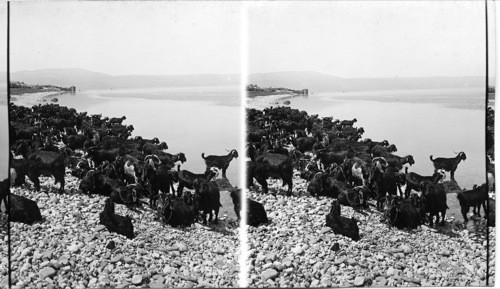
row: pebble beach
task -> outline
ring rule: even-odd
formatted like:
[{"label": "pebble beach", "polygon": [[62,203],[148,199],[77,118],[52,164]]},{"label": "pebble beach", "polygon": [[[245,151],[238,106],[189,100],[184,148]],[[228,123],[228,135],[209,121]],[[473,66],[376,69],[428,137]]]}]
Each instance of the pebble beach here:
[{"label": "pebble beach", "polygon": [[[270,181],[270,191],[280,192],[275,196],[261,194],[260,188],[250,191],[249,197],[263,204],[271,223],[254,228],[250,227],[248,232],[249,252],[249,287],[336,287],[371,286],[380,287],[409,286],[413,287],[424,286],[486,286],[486,242],[484,234],[475,234],[466,230],[456,229],[453,236],[445,234],[424,225],[413,231],[399,230],[381,222],[382,214],[372,207],[369,211],[356,211],[350,207],[342,206],[342,216],[353,217],[359,221],[361,239],[356,242],[346,237],[332,233],[330,228],[325,226],[325,218],[329,211],[331,199],[324,197],[316,198],[307,195],[307,183],[295,172],[293,197],[286,197],[281,185],[281,181]],[[494,284],[495,245],[495,228],[490,228],[490,284]]]},{"label": "pebble beach", "polygon": [[[368,210],[359,211],[347,206],[342,206],[341,215],[349,218],[353,217],[358,220],[360,240],[356,242],[347,237],[335,234],[325,224],[325,219],[330,209],[332,199],[324,197],[312,197],[307,191],[308,182],[300,178],[300,172],[294,169],[293,188],[293,196],[287,198],[281,180],[268,180],[269,192],[276,192],[276,195],[264,195],[256,182],[248,193],[248,197],[263,204],[270,222],[256,228],[248,227],[248,237],[249,257],[247,264],[249,271],[247,276],[250,287],[393,287],[448,286],[473,287],[486,286],[487,270],[487,262],[489,262],[489,285],[495,284],[495,253],[496,235],[494,227],[488,228],[489,246],[489,260],[487,254],[486,228],[485,219],[470,221],[466,229],[461,226],[462,219],[455,192],[447,194],[448,205],[452,207],[447,213],[447,224],[445,229],[433,228],[423,225],[414,230],[400,230],[387,224],[382,215],[372,204]],[[248,108],[262,109],[266,107],[286,105],[285,101],[291,98],[277,95],[247,99]],[[471,230],[480,226],[481,230]]]},{"label": "pebble beach", "polygon": [[135,238],[130,240],[121,235],[108,232],[106,228],[99,224],[99,212],[103,210],[105,197],[101,196],[87,196],[77,193],[78,180],[68,173],[66,177],[66,194],[58,194],[52,178],[41,178],[42,192],[35,192],[31,183],[22,188],[13,188],[12,193],[24,196],[36,201],[41,211],[44,221],[31,226],[20,223],[11,223],[12,269],[12,288],[100,288],[104,287],[127,288],[131,287],[146,288],[171,287],[238,287],[239,227],[235,219],[222,219],[216,227],[209,227],[198,224],[183,229],[173,228],[156,220],[156,212],[145,206],[137,212],[129,209],[122,205],[116,205],[116,214],[129,215],[133,219]]}]

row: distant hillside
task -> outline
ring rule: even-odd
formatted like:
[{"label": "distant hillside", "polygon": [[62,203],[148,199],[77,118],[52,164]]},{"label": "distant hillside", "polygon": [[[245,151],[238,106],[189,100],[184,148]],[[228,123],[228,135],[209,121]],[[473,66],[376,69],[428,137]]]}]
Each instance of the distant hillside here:
[{"label": "distant hillside", "polygon": [[116,76],[94,72],[83,69],[42,69],[44,70],[26,71],[22,71],[11,73],[11,81],[19,81],[32,84],[49,84],[66,87],[74,85],[79,89],[136,88],[147,87],[192,86],[210,86],[239,85],[239,75],[217,75],[213,74],[195,75],[165,75],[159,76],[151,75],[132,75]]},{"label": "distant hillside", "polygon": [[[484,77],[479,76],[463,77],[426,77],[404,78],[343,78],[316,72],[304,71],[296,72],[282,72],[249,74],[249,82],[262,87],[286,87],[292,89],[302,89],[307,88],[310,92],[327,91],[385,90],[426,89],[471,87],[484,87]],[[65,87],[75,85],[77,89],[139,88],[144,87],[193,86],[212,86],[239,85],[240,77],[236,74],[218,75],[214,74],[192,75],[134,75],[116,76],[94,72],[83,69],[46,69],[31,71],[22,71],[11,73],[10,81],[20,81],[32,84],[48,84]],[[493,77],[489,84],[494,84]]]},{"label": "distant hillside", "polygon": [[[286,87],[294,89],[299,89],[308,88],[310,92],[325,91],[348,91],[371,90],[390,90],[423,89],[453,88],[470,87],[481,87],[485,86],[484,77],[477,76],[465,77],[426,77],[404,78],[343,78],[315,72],[276,72],[272,73],[265,73],[251,74],[248,81],[263,87],[273,86],[274,87]],[[494,83],[493,77],[489,83]]]}]

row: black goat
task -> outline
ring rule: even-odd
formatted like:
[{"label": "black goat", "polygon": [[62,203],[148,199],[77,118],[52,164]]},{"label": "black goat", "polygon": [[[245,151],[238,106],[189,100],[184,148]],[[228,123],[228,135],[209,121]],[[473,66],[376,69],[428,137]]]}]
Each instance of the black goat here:
[{"label": "black goat", "polygon": [[168,149],[168,146],[166,142],[161,142],[161,143],[157,145],[152,143],[145,143],[142,147],[142,152],[145,154],[159,154],[160,152],[160,151]]},{"label": "black goat", "polygon": [[361,186],[356,186],[358,187],[351,188],[344,190],[339,193],[337,198],[340,204],[347,206],[350,206],[354,208],[367,207],[367,199],[370,194],[370,193],[367,187]]},{"label": "black goat", "polygon": [[106,196],[109,196],[114,190],[122,185],[119,180],[111,179],[109,176],[102,172],[97,170],[89,170],[80,183],[79,188],[83,193],[88,194],[98,194]]},{"label": "black goat", "polygon": [[110,232],[115,232],[124,236],[130,239],[134,239],[133,225],[130,216],[122,216],[115,214],[115,204],[110,198],[106,198],[105,205],[103,211],[99,214],[100,224],[104,225]]},{"label": "black goat", "polygon": [[16,195],[11,193],[8,198],[10,209],[10,222],[19,222],[31,225],[34,222],[43,220],[42,216],[36,202],[25,197]]},{"label": "black goat", "polygon": [[184,153],[181,153],[183,152],[174,155],[167,153],[163,152],[159,152],[161,153],[157,154],[161,162],[161,163],[171,166],[169,167],[174,167],[174,164],[178,161],[180,161],[182,163],[186,162],[187,160]]},{"label": "black goat", "polygon": [[203,152],[201,155],[207,167],[207,169],[211,167],[215,167],[221,170],[222,170],[222,177],[226,179],[226,171],[229,165],[233,158],[238,158],[238,152],[234,149],[230,151],[228,155],[223,156],[219,156],[211,155],[205,157]]},{"label": "black goat", "polygon": [[28,158],[28,176],[34,184],[36,190],[39,191],[40,189],[40,185],[39,176],[44,175],[48,176],[52,175],[55,179],[55,183],[60,183],[60,187],[59,192],[62,193],[64,192],[65,179],[64,180],[65,172],[65,158],[62,154],[54,152],[39,150],[31,154]]},{"label": "black goat", "polygon": [[193,185],[195,189],[195,199],[196,201],[195,208],[202,211],[202,216],[203,224],[207,224],[206,216],[209,215],[209,220],[207,221],[212,221],[213,217],[212,210],[215,216],[214,223],[217,224],[218,222],[218,218],[219,208],[222,206],[220,202],[220,191],[218,186],[216,182],[212,181],[208,182],[200,179],[196,179]]},{"label": "black goat", "polygon": [[317,139],[313,137],[301,137],[296,139],[294,138],[291,139],[291,142],[296,149],[302,153],[305,153],[306,151],[310,151],[314,148],[313,147],[317,141]]},{"label": "black goat", "polygon": [[138,199],[137,184],[131,184],[126,186],[116,187],[114,189],[111,193],[110,198],[114,203],[119,204],[123,204],[127,206],[138,205]]},{"label": "black goat", "polygon": [[326,215],[326,226],[330,227],[334,233],[342,235],[351,238],[352,240],[357,241],[360,239],[359,234],[359,228],[357,224],[357,220],[353,218],[348,218],[341,216],[341,207],[338,200],[333,200],[332,202],[330,211],[328,215]]},{"label": "black goat", "polygon": [[[265,210],[262,204],[248,198],[245,200],[247,201],[245,213],[246,215],[246,224],[255,227],[261,224],[268,223],[269,221]],[[236,216],[240,219],[240,213],[242,205],[241,202],[242,194],[242,190],[235,188],[230,193],[233,203]]]},{"label": "black goat", "polygon": [[340,193],[348,191],[350,188],[345,182],[339,181],[333,176],[328,173],[324,172],[319,172],[314,175],[307,188],[307,192],[314,196],[325,196],[335,198],[337,198]]},{"label": "black goat", "polygon": [[168,167],[162,164],[156,170],[153,165],[149,164],[144,166],[144,171],[142,174],[143,182],[149,183],[151,191],[150,192],[150,207],[155,209],[158,196],[160,191],[164,194],[170,194],[170,188],[175,195],[175,190],[173,184],[178,182],[178,172],[170,170]]},{"label": "black goat", "polygon": [[357,119],[355,118],[352,120],[342,120],[340,123],[341,126],[344,127],[352,127],[355,122],[357,122]]},{"label": "black goat", "polygon": [[435,184],[436,184],[441,180],[445,179],[445,174],[443,170],[438,170],[431,176],[422,176],[416,173],[412,172],[408,173],[408,167],[405,167],[405,175],[406,185],[405,194],[405,198],[409,198],[411,190],[420,191],[420,184],[425,181],[429,181]]},{"label": "black goat", "polygon": [[302,179],[304,179],[308,181],[311,181],[316,174],[316,173],[321,172],[317,166],[317,165],[315,162],[309,161],[301,171],[300,175]]},{"label": "black goat", "polygon": [[76,164],[75,168],[71,170],[71,175],[80,179],[82,179],[87,173],[87,172],[91,170],[90,166],[88,162],[89,161],[83,160],[85,161],[80,161]]},{"label": "black goat", "polygon": [[10,161],[10,178],[11,184],[12,182],[14,186],[20,186],[25,183],[25,178],[28,174],[29,168],[29,161],[23,158],[19,159],[13,158],[11,156]]},{"label": "black goat", "polygon": [[99,149],[96,147],[91,147],[87,148],[84,157],[90,157],[90,159],[96,164],[94,165],[99,165],[103,163],[105,161],[114,162],[118,156],[125,155],[126,151],[123,147],[120,146],[119,148],[107,149]]},{"label": "black goat", "polygon": [[314,155],[313,160],[319,160],[323,166],[325,168],[329,166],[334,163],[338,164],[339,165],[343,164],[346,158],[351,158],[355,156],[355,151],[351,146],[348,150],[344,151],[336,152],[332,152],[320,150],[316,152],[315,157]]},{"label": "black goat", "polygon": [[85,142],[88,141],[88,137],[82,134],[75,134],[73,135],[65,136],[63,137],[63,141],[66,145],[69,148],[73,150],[78,149],[83,149],[84,147]]},{"label": "black goat", "polygon": [[420,186],[422,192],[421,199],[426,213],[429,213],[429,222],[432,227],[433,223],[434,216],[436,216],[436,224],[439,223],[439,213],[441,213],[441,224],[444,224],[445,220],[446,210],[448,209],[446,197],[446,193],[443,186],[440,184],[434,184],[428,181],[423,181]]},{"label": "black goat", "polygon": [[393,144],[391,145],[386,147],[381,145],[375,145],[369,149],[373,157],[385,157],[383,158],[389,157],[391,156],[390,152],[396,152],[397,150],[396,146]]},{"label": "black goat", "polygon": [[436,171],[440,169],[450,172],[450,179],[454,181],[454,174],[457,168],[458,168],[458,165],[463,159],[465,162],[466,158],[466,154],[463,152],[459,152],[456,157],[452,158],[442,158],[442,157],[434,159],[432,155],[431,154],[430,159],[433,163],[435,170]]},{"label": "black goat", "polygon": [[194,184],[195,180],[199,179],[207,181],[207,182],[212,180],[217,175],[217,171],[215,168],[211,168],[207,169],[204,173],[200,174],[196,174],[191,172],[187,170],[180,170],[180,165],[178,165],[178,176],[179,184],[177,188],[177,195],[179,198],[182,194],[184,187],[191,189],[194,189]]},{"label": "black goat", "polygon": [[109,119],[109,123],[114,124],[121,124],[123,121],[124,120],[126,119],[126,116],[121,116],[123,117],[117,118],[113,117]]},{"label": "black goat", "polygon": [[480,217],[480,206],[482,205],[486,218],[486,204],[488,197],[488,188],[486,183],[478,187],[476,187],[471,190],[464,191],[457,194],[457,198],[459,201],[463,218],[465,223],[468,223],[467,214],[469,211],[470,207],[473,207],[475,212],[476,207],[478,208],[477,213]]},{"label": "black goat", "polygon": [[262,186],[263,193],[267,195],[268,191],[267,178],[281,178],[283,183],[282,186],[288,185],[288,189],[287,194],[289,197],[292,193],[292,188],[293,184],[292,180],[293,176],[293,162],[290,157],[279,154],[268,153],[264,153],[255,158],[255,161],[252,165],[252,171],[249,172],[252,177],[256,179],[258,183]]},{"label": "black goat", "polygon": [[169,194],[164,197],[160,197],[157,210],[159,214],[160,219],[165,223],[171,225],[172,227],[183,226],[189,226],[195,223],[195,219],[196,215],[193,208],[187,204],[182,200],[174,197],[174,196]]},{"label": "black goat", "polygon": [[422,224],[422,207],[420,201],[416,195],[412,200],[390,195],[386,198],[385,205],[384,215],[387,219],[390,226],[394,226],[400,229],[406,228],[409,229],[414,229]]},{"label": "black goat", "polygon": [[372,173],[372,181],[375,186],[377,194],[377,209],[381,210],[385,199],[387,195],[397,195],[398,190],[401,196],[403,196],[403,193],[400,187],[405,184],[405,175],[401,173],[393,167],[389,166],[383,172],[378,168],[374,168],[374,171]]},{"label": "black goat", "polygon": [[397,170],[401,170],[402,169],[404,164],[408,163],[410,166],[414,164],[416,164],[412,155],[408,155],[404,157],[402,157],[392,154],[387,155],[389,156],[385,156],[385,158],[389,165],[390,166],[397,169]]}]

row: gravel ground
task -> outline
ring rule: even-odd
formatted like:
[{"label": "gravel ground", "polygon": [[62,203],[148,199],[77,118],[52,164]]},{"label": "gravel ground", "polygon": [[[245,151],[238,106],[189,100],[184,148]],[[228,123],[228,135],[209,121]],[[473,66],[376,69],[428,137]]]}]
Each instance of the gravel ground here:
[{"label": "gravel ground", "polygon": [[[99,224],[99,214],[103,209],[105,196],[88,196],[74,193],[80,183],[77,179],[67,174],[66,179],[66,194],[58,194],[52,178],[41,178],[42,192],[35,192],[30,182],[22,188],[13,188],[12,193],[25,196],[36,201],[45,220],[31,226],[19,223],[11,224],[12,272],[13,288],[33,287],[42,288],[79,288],[114,287],[118,288],[133,287],[238,287],[239,230],[235,218],[222,216],[218,226],[207,227],[197,224],[185,229],[176,229],[155,220],[155,213],[146,206],[136,213],[122,205],[116,205],[116,213],[133,217],[135,237],[132,241],[115,233],[111,233],[103,226]],[[107,245],[113,240],[116,245],[116,249],[108,249]],[[42,191],[48,188],[48,192]]]},{"label": "gravel ground", "polygon": [[0,288],[7,288],[8,282],[8,247],[7,224],[7,216],[0,211]]},{"label": "gravel ground", "polygon": [[[486,244],[485,237],[456,227],[454,222],[448,223],[448,234],[441,233],[424,225],[413,231],[407,231],[391,228],[381,221],[381,214],[373,208],[369,211],[358,212],[349,207],[342,206],[342,216],[355,217],[359,222],[361,240],[355,242],[346,237],[334,234],[325,224],[325,217],[329,212],[331,199],[324,197],[317,199],[308,195],[306,191],[307,184],[295,171],[293,197],[286,197],[279,181],[270,181],[270,191],[278,191],[277,196],[260,194],[260,187],[249,192],[249,197],[263,204],[271,222],[256,228],[250,227],[248,231],[249,265],[248,279],[250,287],[331,287],[370,286],[382,287],[391,286],[485,286],[486,278]],[[490,231],[491,259],[490,284],[494,283],[494,256],[495,232],[493,227]],[[334,243],[339,243],[340,250],[336,251],[331,248]]]}]

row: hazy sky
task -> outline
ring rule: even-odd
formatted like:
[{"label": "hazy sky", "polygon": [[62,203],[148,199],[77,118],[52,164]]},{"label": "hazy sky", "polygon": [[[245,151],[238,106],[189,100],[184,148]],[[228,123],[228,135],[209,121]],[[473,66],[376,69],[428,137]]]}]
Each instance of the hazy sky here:
[{"label": "hazy sky", "polygon": [[[240,73],[240,37],[248,36],[248,69],[249,73],[283,71],[315,71],[343,77],[387,77],[484,75],[485,62],[484,1],[388,1],[250,2],[212,2],[204,1],[182,2],[85,2],[11,2],[11,71],[51,68],[82,68],[115,75],[132,74],[169,74]],[[241,33],[242,5],[248,6],[248,33]],[[494,32],[493,17],[489,29]]]},{"label": "hazy sky", "polygon": [[173,2],[113,2],[109,1],[95,2],[11,2],[11,71],[30,70],[45,68],[83,68],[95,71],[117,75],[138,74],[195,74],[214,73],[219,74],[240,72],[240,23],[241,5],[233,2],[211,2],[207,1]]},{"label": "hazy sky", "polygon": [[342,77],[401,77],[424,76],[456,76],[485,75],[485,44],[484,1],[465,1],[461,2],[447,1],[323,1],[321,2],[279,2],[253,3],[249,9],[248,24],[250,33],[249,44],[249,69],[251,73],[279,71],[316,71]]}]

